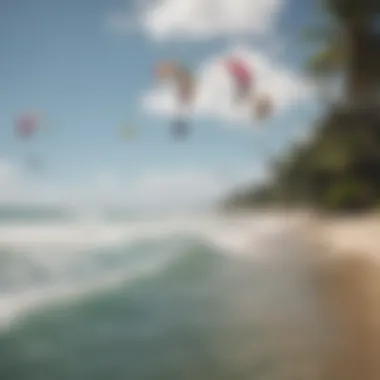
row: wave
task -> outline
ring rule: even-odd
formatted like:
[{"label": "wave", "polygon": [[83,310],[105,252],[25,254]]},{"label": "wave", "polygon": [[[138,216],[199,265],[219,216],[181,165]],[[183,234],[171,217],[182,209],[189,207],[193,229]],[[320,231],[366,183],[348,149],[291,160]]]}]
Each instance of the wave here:
[{"label": "wave", "polygon": [[194,273],[203,273],[205,278],[210,277],[225,259],[268,259],[270,250],[275,251],[269,243],[275,243],[274,237],[283,236],[284,226],[288,232],[289,222],[280,218],[255,218],[200,218],[192,220],[175,220],[117,225],[104,224],[86,225],[68,224],[59,226],[19,227],[0,230],[0,241],[4,247],[0,252],[0,322],[4,328],[32,310],[51,303],[60,303],[64,300],[74,300],[140,281],[158,276],[161,281],[172,278],[176,281],[194,281]]}]

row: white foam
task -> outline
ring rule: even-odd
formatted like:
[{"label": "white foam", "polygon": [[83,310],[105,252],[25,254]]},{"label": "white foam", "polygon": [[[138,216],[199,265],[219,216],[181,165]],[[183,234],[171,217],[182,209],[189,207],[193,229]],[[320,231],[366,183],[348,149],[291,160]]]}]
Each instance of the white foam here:
[{"label": "white foam", "polygon": [[88,249],[141,239],[156,238],[179,233],[194,233],[213,238],[213,235],[218,236],[223,227],[223,234],[227,234],[230,240],[234,240],[236,230],[240,231],[244,236],[253,233],[278,230],[284,227],[290,227],[289,220],[285,215],[268,217],[252,215],[227,218],[213,217],[186,219],[174,219],[155,221],[115,224],[84,224],[70,223],[59,225],[34,225],[0,226],[0,247],[13,248],[19,249],[24,248],[31,250],[44,248],[79,249]]}]

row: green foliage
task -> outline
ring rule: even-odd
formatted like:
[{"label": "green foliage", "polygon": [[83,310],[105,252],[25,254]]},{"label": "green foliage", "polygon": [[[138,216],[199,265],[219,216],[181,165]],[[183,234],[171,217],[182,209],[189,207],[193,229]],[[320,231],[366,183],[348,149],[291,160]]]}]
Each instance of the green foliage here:
[{"label": "green foliage", "polygon": [[236,207],[245,207],[276,203],[292,205],[306,205],[325,210],[340,211],[355,211],[371,209],[380,205],[380,112],[376,109],[360,110],[332,111],[319,125],[313,142],[306,146],[301,146],[294,148],[287,160],[277,163],[271,184],[264,185],[257,189],[251,189],[234,196],[227,203]]},{"label": "green foliage", "polygon": [[338,22],[343,23],[347,23],[354,24],[366,22],[376,14],[380,11],[380,2],[377,0],[322,0],[327,12],[334,17],[335,17]]}]

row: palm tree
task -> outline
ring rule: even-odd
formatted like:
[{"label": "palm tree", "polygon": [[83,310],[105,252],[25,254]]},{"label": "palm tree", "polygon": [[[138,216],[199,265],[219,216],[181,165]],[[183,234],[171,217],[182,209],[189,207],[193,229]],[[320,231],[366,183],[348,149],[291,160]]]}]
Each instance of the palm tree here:
[{"label": "palm tree", "polygon": [[380,11],[380,0],[323,0],[322,4],[328,17],[328,27],[324,26],[313,31],[305,33],[307,37],[315,40],[324,41],[324,45],[309,62],[309,68],[314,75],[325,76],[344,74],[345,92],[345,100],[351,105],[367,104],[378,97],[380,80],[380,36],[375,27]]}]

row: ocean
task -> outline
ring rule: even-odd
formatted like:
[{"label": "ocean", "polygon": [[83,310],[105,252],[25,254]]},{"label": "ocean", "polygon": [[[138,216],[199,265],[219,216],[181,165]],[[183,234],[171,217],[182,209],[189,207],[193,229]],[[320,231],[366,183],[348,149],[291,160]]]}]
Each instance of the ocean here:
[{"label": "ocean", "polygon": [[54,222],[43,218],[33,223],[20,220],[0,225],[0,380],[95,380],[99,379],[126,380],[179,380],[248,380],[317,379],[323,343],[328,336],[311,284],[305,252],[309,248],[299,241],[289,218],[272,215],[254,214],[242,216],[213,215],[172,217],[167,219],[87,221],[54,218]]}]

